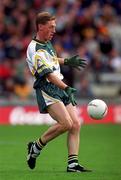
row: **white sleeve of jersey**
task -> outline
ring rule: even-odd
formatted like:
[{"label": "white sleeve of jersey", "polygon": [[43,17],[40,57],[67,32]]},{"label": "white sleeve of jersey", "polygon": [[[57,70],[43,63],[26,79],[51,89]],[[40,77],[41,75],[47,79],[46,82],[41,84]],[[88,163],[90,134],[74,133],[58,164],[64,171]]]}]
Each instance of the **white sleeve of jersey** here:
[{"label": "white sleeve of jersey", "polygon": [[48,62],[47,58],[45,56],[45,52],[44,52],[40,51],[42,52],[37,52],[33,55],[32,60],[33,65],[36,70],[38,69],[42,66],[46,68],[51,68],[51,67]]},{"label": "white sleeve of jersey", "polygon": [[54,72],[53,71],[51,66],[48,62],[47,58],[45,56],[45,52],[41,51],[42,52],[37,52],[33,55],[32,60],[33,68],[36,70],[34,71],[38,73],[40,77],[44,76],[46,74]]},{"label": "white sleeve of jersey", "polygon": [[33,52],[35,48],[32,49],[32,51],[30,47],[27,52],[27,60],[30,70],[34,76],[36,72],[38,73],[40,77],[46,74],[50,73],[54,73],[58,78],[63,79],[63,75],[60,72],[60,67],[58,62],[53,59],[56,58],[51,55],[45,50],[41,49],[35,52]]}]

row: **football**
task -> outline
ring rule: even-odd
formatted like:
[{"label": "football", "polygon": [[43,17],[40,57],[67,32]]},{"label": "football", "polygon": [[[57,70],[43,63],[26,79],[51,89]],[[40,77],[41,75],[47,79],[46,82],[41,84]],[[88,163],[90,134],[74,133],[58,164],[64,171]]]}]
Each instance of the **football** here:
[{"label": "football", "polygon": [[98,120],[102,119],[106,116],[108,109],[107,105],[103,100],[99,99],[95,99],[90,102],[89,103],[87,107],[87,111],[89,116],[93,119]]}]

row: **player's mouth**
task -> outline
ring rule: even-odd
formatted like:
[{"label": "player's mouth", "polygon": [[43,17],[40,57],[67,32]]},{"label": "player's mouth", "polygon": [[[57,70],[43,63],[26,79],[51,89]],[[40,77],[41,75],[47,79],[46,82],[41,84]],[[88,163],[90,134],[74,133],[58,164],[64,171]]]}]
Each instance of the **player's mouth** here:
[{"label": "player's mouth", "polygon": [[54,34],[50,34],[50,36],[48,37],[52,38]]},{"label": "player's mouth", "polygon": [[55,33],[53,33],[49,35],[51,36],[52,38],[54,34]]}]

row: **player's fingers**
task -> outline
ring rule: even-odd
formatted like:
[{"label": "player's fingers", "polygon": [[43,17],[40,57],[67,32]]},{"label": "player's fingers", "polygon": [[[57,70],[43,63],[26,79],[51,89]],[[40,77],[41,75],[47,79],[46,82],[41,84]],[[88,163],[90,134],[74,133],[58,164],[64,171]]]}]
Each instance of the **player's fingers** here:
[{"label": "player's fingers", "polygon": [[79,61],[85,61],[87,60],[79,57],[79,55],[76,59]]},{"label": "player's fingers", "polygon": [[81,64],[80,67],[84,68],[88,65],[85,64]]},{"label": "player's fingers", "polygon": [[74,99],[73,104],[73,106],[77,105],[77,103]]},{"label": "player's fingers", "polygon": [[82,65],[87,66],[87,64],[85,63],[79,63],[80,67],[81,65],[84,66]]},{"label": "player's fingers", "polygon": [[76,89],[72,89],[72,93],[76,93],[78,91]]},{"label": "player's fingers", "polygon": [[79,57],[79,55],[74,55],[73,58],[77,60]]},{"label": "player's fingers", "polygon": [[74,68],[80,71],[81,70],[82,70],[81,66],[73,66]]},{"label": "player's fingers", "polygon": [[81,59],[77,61],[80,63],[88,64],[87,63],[87,61],[85,60],[81,60]]}]

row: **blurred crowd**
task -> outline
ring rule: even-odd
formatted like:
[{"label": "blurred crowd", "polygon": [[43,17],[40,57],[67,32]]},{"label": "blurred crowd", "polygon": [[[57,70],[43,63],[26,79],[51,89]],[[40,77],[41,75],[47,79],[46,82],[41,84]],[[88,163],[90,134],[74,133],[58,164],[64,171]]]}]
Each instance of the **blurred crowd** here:
[{"label": "blurred crowd", "polygon": [[87,59],[88,63],[88,67],[85,71],[79,72],[78,71],[65,66],[62,67],[62,72],[65,77],[65,81],[67,81],[70,86],[73,86],[75,81],[76,77],[79,77],[80,86],[78,87],[81,92],[82,96],[91,96],[92,94],[89,87],[90,85],[87,74],[93,73],[97,76],[98,73],[116,73],[114,72],[121,73],[121,0],[13,0],[2,0],[0,3],[0,96],[10,98],[16,97],[20,97],[20,99],[25,99],[29,97],[33,97],[32,83],[33,81],[32,77],[26,64],[26,49],[33,36],[35,36],[35,24],[34,20],[37,13],[41,11],[47,11],[51,13],[56,16],[57,22],[57,27],[55,36],[53,39],[53,44],[57,51],[59,57],[67,57],[78,53],[81,57]]}]

